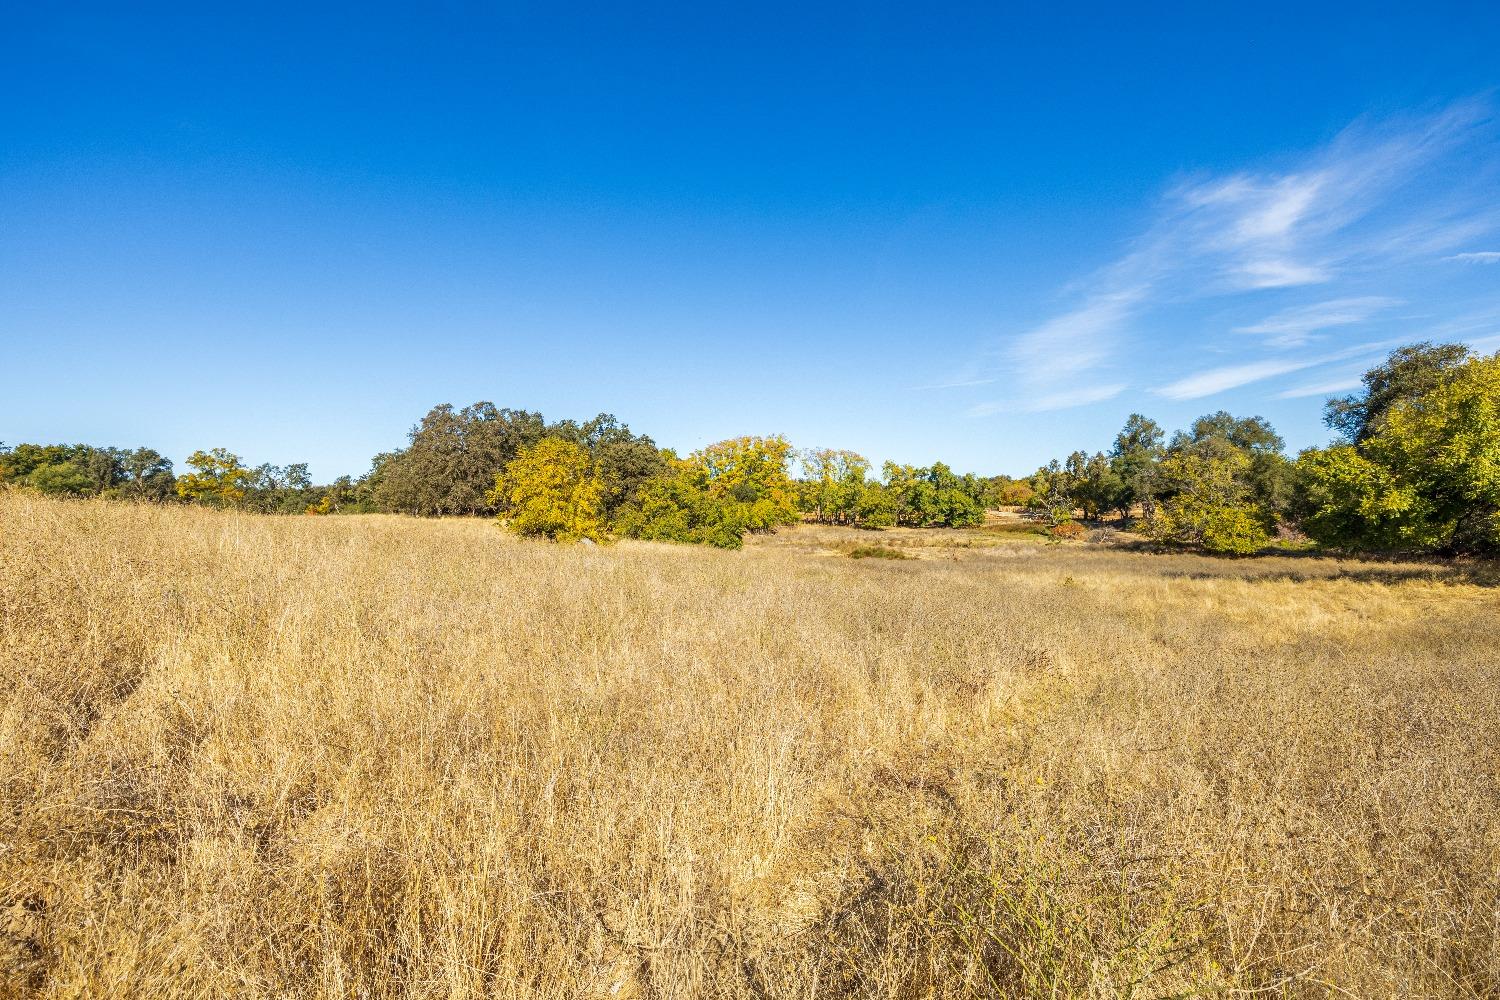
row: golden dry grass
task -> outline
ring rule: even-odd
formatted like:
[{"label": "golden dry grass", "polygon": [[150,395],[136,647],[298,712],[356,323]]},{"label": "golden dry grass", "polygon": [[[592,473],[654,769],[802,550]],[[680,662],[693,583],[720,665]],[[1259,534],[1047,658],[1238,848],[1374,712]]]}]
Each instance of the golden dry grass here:
[{"label": "golden dry grass", "polygon": [[1442,568],[1285,558],[1239,562],[1004,541],[958,547],[952,534],[887,533],[880,542],[915,550],[915,560],[814,558],[868,536],[803,527],[733,553],[645,544],[565,548],[510,539],[487,523],[368,517],[270,519],[186,509],[56,502],[0,493],[0,995],[56,997],[1159,997],[1260,991],[1273,996],[1495,996],[1500,989],[1500,610],[1495,591]]}]

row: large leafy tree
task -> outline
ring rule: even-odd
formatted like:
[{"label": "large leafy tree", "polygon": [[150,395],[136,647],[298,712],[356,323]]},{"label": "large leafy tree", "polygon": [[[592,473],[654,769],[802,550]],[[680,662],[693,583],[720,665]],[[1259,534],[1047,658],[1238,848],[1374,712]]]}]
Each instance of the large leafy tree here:
[{"label": "large leafy tree", "polygon": [[578,444],[560,437],[547,437],[522,451],[497,477],[485,502],[500,509],[502,522],[519,535],[544,537],[559,541],[602,540],[606,537],[603,505],[604,485],[587,450]]},{"label": "large leafy tree", "polygon": [[695,461],[679,459],[669,452],[664,452],[665,470],[642,486],[616,516],[613,527],[623,536],[644,540],[705,544],[728,549],[740,549],[749,526],[744,505],[738,502],[724,502],[706,489],[702,468]]},{"label": "large leafy tree", "polygon": [[46,492],[70,494],[83,494],[89,489],[90,481],[79,460],[88,446],[46,445],[22,443],[0,455],[0,481],[27,486]]},{"label": "large leafy tree", "polygon": [[618,514],[615,521],[618,532],[632,538],[709,544],[727,548],[740,548],[745,533],[770,531],[798,520],[796,486],[787,472],[793,449],[783,437],[738,437],[703,448],[683,460],[665,453],[666,470],[644,484]]},{"label": "large leafy tree", "polygon": [[987,485],[971,475],[960,476],[944,463],[938,462],[926,468],[887,462],[883,465],[884,487],[881,506],[888,514],[889,519],[897,525],[962,527],[982,523]]},{"label": "large leafy tree", "polygon": [[1246,461],[1236,474],[1238,483],[1244,487],[1244,501],[1255,505],[1264,515],[1274,518],[1286,512],[1293,498],[1293,478],[1291,464],[1282,451],[1284,443],[1270,423],[1260,416],[1240,418],[1221,410],[1196,419],[1188,431],[1175,434],[1168,452],[1179,453],[1198,451],[1206,460],[1221,456],[1232,450],[1244,456]]},{"label": "large leafy tree", "polygon": [[801,452],[800,459],[806,479],[801,484],[801,508],[820,522],[850,524],[859,522],[861,502],[868,487],[867,477],[871,467],[868,460],[855,452],[828,448],[816,448]]},{"label": "large leafy tree", "polygon": [[1149,530],[1157,538],[1205,547],[1211,551],[1244,554],[1257,550],[1268,542],[1272,518],[1266,508],[1255,500],[1253,481],[1253,455],[1250,449],[1235,446],[1227,437],[1210,436],[1196,442],[1183,442],[1169,450],[1160,465],[1159,471],[1166,495]]},{"label": "large leafy tree", "polygon": [[1359,393],[1329,400],[1325,406],[1325,423],[1339,434],[1346,443],[1358,445],[1380,431],[1388,414],[1401,403],[1412,401],[1439,387],[1469,362],[1474,356],[1468,348],[1459,344],[1434,344],[1426,341],[1398,348],[1383,362],[1366,372],[1362,378],[1364,389]]},{"label": "large leafy tree", "polygon": [[603,413],[580,425],[570,420],[561,421],[548,427],[547,434],[577,443],[588,452],[604,488],[602,501],[606,517],[611,517],[652,478],[666,471],[667,466],[660,450],[649,436],[633,434],[628,426],[611,414]]},{"label": "large leafy tree", "polygon": [[796,506],[796,489],[788,470],[793,451],[788,441],[780,436],[744,436],[719,442],[693,453],[689,460],[708,495],[719,503],[739,505],[748,531],[772,531],[778,526],[795,523],[799,519]]},{"label": "large leafy tree", "polygon": [[936,517],[937,513],[935,490],[930,480],[928,469],[887,461],[882,467],[886,499],[891,518],[896,525],[915,526],[931,523]]},{"label": "large leafy tree", "polygon": [[985,484],[984,499],[986,507],[1024,506],[1031,499],[1033,492],[1027,478],[1016,479],[1007,475],[999,475],[990,478]]},{"label": "large leafy tree", "polygon": [[1263,417],[1237,417],[1224,410],[1199,417],[1187,430],[1178,432],[1164,448],[1160,426],[1140,415],[1132,415],[1116,439],[1109,463],[1117,478],[1117,508],[1126,511],[1140,507],[1147,532],[1156,538],[1228,553],[1249,553],[1265,545],[1291,499],[1292,468],[1282,452],[1283,440]]},{"label": "large leafy tree", "polygon": [[1323,449],[1308,449],[1299,456],[1296,467],[1298,473],[1300,525],[1315,540],[1331,546],[1383,550],[1421,547],[1436,544],[1427,527],[1429,510],[1412,485],[1399,482],[1393,470],[1364,456],[1355,445],[1343,444]]},{"label": "large leafy tree", "polygon": [[372,491],[375,504],[384,509],[426,516],[489,513],[495,509],[486,500],[497,472],[547,433],[541,414],[520,410],[501,409],[488,402],[479,402],[457,411],[450,403],[434,407],[410,433],[408,447],[379,458]]},{"label": "large leafy tree", "polygon": [[236,505],[242,501],[253,478],[253,472],[245,467],[238,456],[224,448],[215,448],[210,451],[195,451],[186,461],[193,471],[176,478],[175,488],[179,496],[192,501],[218,506]]},{"label": "large leafy tree", "polygon": [[1155,519],[1156,501],[1162,489],[1157,467],[1165,451],[1165,433],[1155,421],[1137,413],[1130,415],[1121,431],[1117,434],[1110,453],[1111,466],[1120,485],[1119,501],[1122,515],[1129,517],[1133,509],[1138,507],[1144,520],[1149,524]]},{"label": "large leafy tree", "polygon": [[175,478],[173,474],[173,463],[153,449],[142,447],[124,453],[120,461],[122,477],[116,488],[117,495],[125,498],[161,502],[170,498],[174,492]]},{"label": "large leafy tree", "polygon": [[1109,457],[1102,453],[1091,455],[1078,450],[1069,456],[1066,466],[1072,497],[1086,519],[1097,520],[1104,511],[1120,509],[1128,505],[1127,492]]},{"label": "large leafy tree", "polygon": [[1366,377],[1366,397],[1350,397],[1348,411],[1367,415],[1355,442],[1304,452],[1299,460],[1304,528],[1325,544],[1374,549],[1421,549],[1461,552],[1500,550],[1500,356],[1474,357],[1452,366],[1450,354],[1430,355],[1426,374],[1403,379],[1404,390],[1392,397],[1392,371],[1401,371],[1417,354],[1405,348]]},{"label": "large leafy tree", "polygon": [[114,448],[104,448],[87,445],[40,445],[23,443],[0,454],[0,481],[24,485],[43,493],[79,496],[98,495],[114,488],[123,478],[121,460],[127,452]]},{"label": "large leafy tree", "polygon": [[1173,446],[1177,448],[1210,440],[1221,440],[1240,450],[1253,453],[1279,453],[1285,444],[1268,421],[1259,416],[1240,418],[1221,410],[1195,419],[1188,432],[1180,432],[1174,436]]},{"label": "large leafy tree", "polygon": [[294,513],[304,511],[314,499],[311,480],[306,463],[292,463],[283,467],[267,463],[253,469],[247,489],[246,506],[251,509],[266,513]]},{"label": "large leafy tree", "polygon": [[94,493],[94,480],[81,465],[69,462],[41,465],[26,477],[25,484],[40,492],[53,495],[82,496]]}]

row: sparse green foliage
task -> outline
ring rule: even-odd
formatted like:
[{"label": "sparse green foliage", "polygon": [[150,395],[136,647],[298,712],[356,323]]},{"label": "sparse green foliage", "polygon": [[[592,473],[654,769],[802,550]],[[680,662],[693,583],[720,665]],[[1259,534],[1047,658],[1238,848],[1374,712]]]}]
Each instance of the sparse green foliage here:
[{"label": "sparse green foliage", "polygon": [[906,560],[912,558],[908,554],[898,549],[876,544],[855,546],[848,551],[848,557],[855,559],[862,559],[871,558],[885,560]]},{"label": "sparse green foliage", "polygon": [[1034,473],[1029,484],[1033,494],[1027,504],[1030,509],[1045,512],[1051,524],[1056,525],[1072,517],[1076,505],[1073,495],[1074,480],[1070,472],[1055,459]]}]

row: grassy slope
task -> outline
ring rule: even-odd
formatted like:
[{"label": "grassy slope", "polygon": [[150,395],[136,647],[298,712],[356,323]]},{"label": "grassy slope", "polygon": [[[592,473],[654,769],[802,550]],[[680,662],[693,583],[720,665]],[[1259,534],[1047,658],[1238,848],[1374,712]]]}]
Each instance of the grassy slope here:
[{"label": "grassy slope", "polygon": [[1494,995],[1500,982],[1500,599],[1425,567],[1273,559],[1240,562],[1017,544],[922,549],[912,561],[808,557],[865,536],[802,528],[735,553],[654,545],[562,548],[509,540],[487,523],[374,517],[273,519],[95,503],[66,504],[0,493],[0,995],[329,997],[716,996],[1149,996],[1271,986],[1290,996]]}]

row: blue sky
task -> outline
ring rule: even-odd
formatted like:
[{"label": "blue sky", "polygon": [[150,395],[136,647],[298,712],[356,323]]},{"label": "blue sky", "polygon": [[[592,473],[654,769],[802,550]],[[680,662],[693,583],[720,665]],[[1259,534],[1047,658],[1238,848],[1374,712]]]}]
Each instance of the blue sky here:
[{"label": "blue sky", "polygon": [[478,400],[581,418],[605,409],[681,451],[740,433],[786,433],[796,444],[850,447],[876,458],[1018,474],[1076,448],[1103,449],[1132,410],[1175,427],[1216,408],[1269,417],[1294,448],[1324,441],[1320,404],[1396,343],[1435,337],[1500,349],[1500,4],[1193,7],[1142,14],[1101,7],[782,6],[395,6],[96,9],[9,4],[0,38],[0,340],[8,376],[0,393],[0,440],[151,444],[179,461],[194,448],[226,445],[253,463],[308,461],[316,479],[361,472],[434,403]]}]

